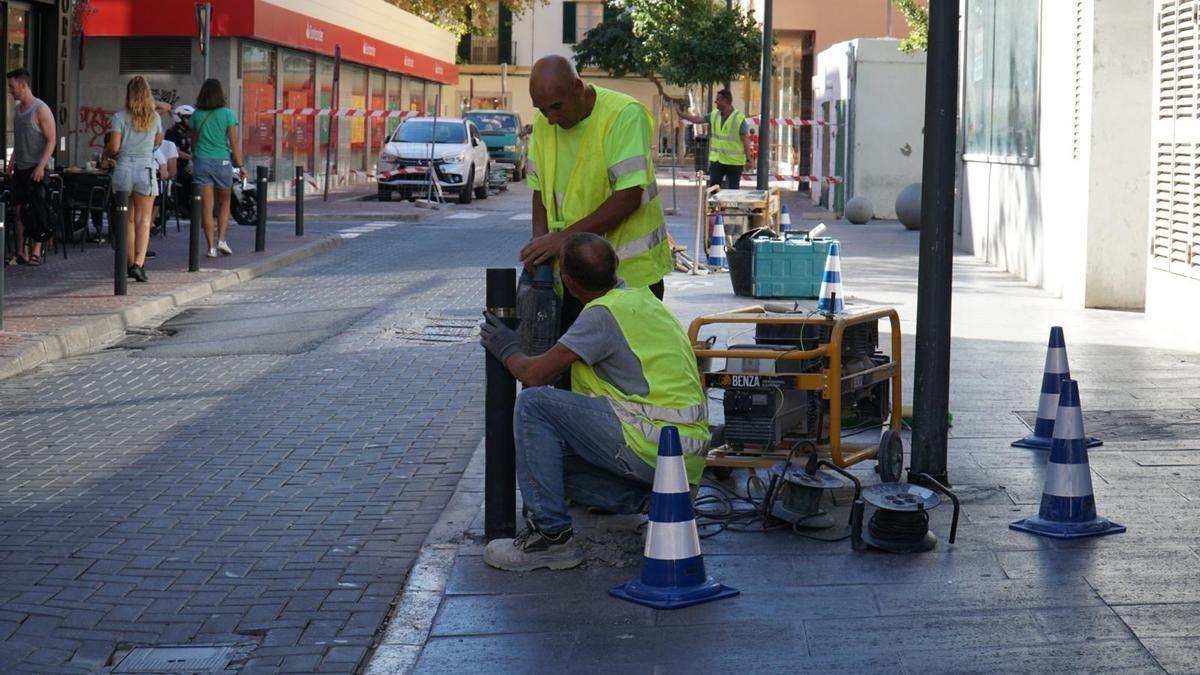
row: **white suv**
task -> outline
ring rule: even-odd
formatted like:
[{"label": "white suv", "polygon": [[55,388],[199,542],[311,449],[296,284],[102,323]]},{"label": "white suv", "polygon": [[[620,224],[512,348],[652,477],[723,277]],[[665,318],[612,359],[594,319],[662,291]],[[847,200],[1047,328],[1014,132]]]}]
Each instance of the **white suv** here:
[{"label": "white suv", "polygon": [[394,193],[399,193],[402,198],[413,199],[428,192],[430,166],[436,171],[436,178],[443,192],[457,195],[460,203],[470,203],[473,196],[485,200],[488,195],[489,156],[487,148],[474,123],[460,118],[423,118],[412,118],[399,125],[380,153],[377,168],[379,201],[389,201]]}]

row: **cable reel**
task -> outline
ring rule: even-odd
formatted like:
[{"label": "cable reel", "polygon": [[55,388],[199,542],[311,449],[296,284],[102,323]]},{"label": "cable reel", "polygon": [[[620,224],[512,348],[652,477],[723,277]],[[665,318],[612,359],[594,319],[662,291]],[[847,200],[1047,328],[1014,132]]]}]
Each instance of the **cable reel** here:
[{"label": "cable reel", "polygon": [[[935,488],[937,492],[922,486],[908,483],[885,483],[864,488],[861,498],[855,500],[851,512],[851,540],[854,551],[864,551],[868,547],[895,553],[908,553],[927,552],[935,547],[938,538],[929,530],[929,511],[941,504],[937,491],[950,499],[954,508],[948,542],[954,544],[960,512],[960,504],[956,495],[930,475],[923,473],[918,476]],[[865,503],[869,503],[876,508],[864,532],[863,526]]]},{"label": "cable reel", "polygon": [[855,500],[861,497],[862,489],[860,481],[853,475],[830,462],[819,459],[814,449],[803,468],[794,468],[788,463],[779,464],[771,469],[771,481],[766,502],[766,511],[773,517],[791,523],[795,528],[812,529],[826,529],[834,527],[833,517],[819,507],[824,491],[842,488],[846,484],[840,476],[818,469],[825,466],[855,484]]}]

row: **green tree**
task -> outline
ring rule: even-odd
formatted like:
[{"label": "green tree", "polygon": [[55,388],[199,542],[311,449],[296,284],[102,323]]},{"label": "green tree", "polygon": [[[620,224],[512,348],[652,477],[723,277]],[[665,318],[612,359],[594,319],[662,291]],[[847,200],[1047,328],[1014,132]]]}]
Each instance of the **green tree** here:
[{"label": "green tree", "polygon": [[929,17],[927,8],[920,5],[917,0],[894,0],[896,8],[905,19],[909,27],[909,36],[899,43],[899,50],[908,53],[919,50],[928,51],[928,23]]},{"label": "green tree", "polygon": [[745,75],[757,78],[760,64],[762,35],[751,13],[744,12],[739,5],[729,10],[722,2],[710,0],[612,0],[610,16],[574,46],[577,66],[599,68],[615,78],[633,75],[644,77],[654,83],[661,94],[665,96],[664,84],[683,86],[733,80]]},{"label": "green tree", "polygon": [[[492,7],[493,3],[487,0],[384,0],[391,4],[430,21],[454,34],[456,39],[468,33],[479,35],[491,35],[495,30],[497,19]],[[538,4],[545,5],[548,0],[500,0],[500,5],[507,7],[516,16]]]}]

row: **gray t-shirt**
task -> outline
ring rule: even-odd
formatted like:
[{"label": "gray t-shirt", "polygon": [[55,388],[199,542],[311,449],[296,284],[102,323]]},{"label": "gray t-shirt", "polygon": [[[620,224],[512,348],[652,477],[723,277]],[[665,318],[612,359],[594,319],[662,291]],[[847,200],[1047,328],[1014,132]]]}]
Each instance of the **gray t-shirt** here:
[{"label": "gray t-shirt", "polygon": [[649,386],[643,374],[640,362],[630,347],[610,310],[606,307],[597,305],[585,309],[558,342],[577,355],[585,363],[593,368],[597,376],[627,394],[644,396],[649,394]]},{"label": "gray t-shirt", "polygon": [[118,159],[122,160],[137,159],[152,159],[155,147],[155,136],[162,132],[161,119],[158,114],[154,114],[154,122],[150,129],[146,131],[135,130],[132,125],[132,120],[127,110],[122,110],[115,113],[112,118],[109,132],[120,132],[122,136]]}]

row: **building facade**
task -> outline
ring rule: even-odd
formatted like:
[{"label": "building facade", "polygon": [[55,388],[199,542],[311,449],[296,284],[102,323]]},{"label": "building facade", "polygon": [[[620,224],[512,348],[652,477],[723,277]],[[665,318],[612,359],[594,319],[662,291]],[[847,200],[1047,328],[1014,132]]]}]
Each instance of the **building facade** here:
[{"label": "building facade", "polygon": [[[54,158],[57,164],[66,160],[62,151],[71,121],[67,95],[72,74],[70,66],[71,0],[26,0],[22,2],[12,1],[0,1],[0,32],[4,37],[4,47],[0,52],[0,70],[6,72],[23,67],[31,72],[33,94],[46,102],[55,113],[60,139],[59,151]],[[5,95],[5,104],[0,112],[4,135],[4,157],[6,161],[11,155],[13,132],[12,120],[13,104],[11,97]]]},{"label": "building facade", "polygon": [[[962,0],[961,41],[959,215],[956,225],[958,246],[1080,306],[1170,313],[1180,300],[1194,298],[1200,290],[1200,211],[1194,210],[1196,188],[1195,139],[1179,139],[1178,134],[1197,123],[1197,107],[1182,108],[1161,97],[1169,89],[1195,102],[1195,54],[1200,47],[1192,2],[1168,0],[1098,0],[1007,2],[1000,0]],[[1170,62],[1169,50],[1178,50],[1193,62],[1155,78],[1156,64]],[[1189,6],[1177,23],[1174,10]]]},{"label": "building facade", "polygon": [[[459,79],[452,34],[380,0],[212,0],[211,43],[207,56],[207,73],[224,84],[230,104],[240,121],[242,150],[249,166],[269,166],[276,193],[287,192],[296,166],[319,178],[324,174],[328,154],[332,185],[367,182],[384,141],[399,122],[399,117],[340,117],[273,114],[271,110],[309,107],[445,113],[453,107],[444,100],[443,89]],[[124,82],[139,74],[148,78],[156,97],[173,105],[194,102],[204,78],[206,58],[199,51],[194,3],[147,0],[90,0],[93,10],[85,22],[84,60],[78,103],[79,132],[75,140],[79,162],[99,151],[110,115],[124,104]],[[340,54],[335,101],[335,54]]]}]

